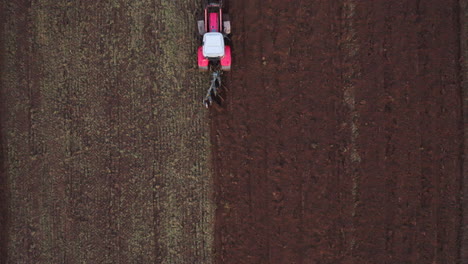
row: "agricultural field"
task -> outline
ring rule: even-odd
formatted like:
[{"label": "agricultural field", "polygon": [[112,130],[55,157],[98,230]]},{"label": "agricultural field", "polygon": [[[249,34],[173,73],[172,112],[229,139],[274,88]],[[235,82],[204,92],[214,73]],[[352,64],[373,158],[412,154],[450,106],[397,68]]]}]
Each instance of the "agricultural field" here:
[{"label": "agricultural field", "polygon": [[468,203],[461,193],[468,193],[468,167],[463,155],[466,151],[468,42],[468,0],[403,1],[237,0],[225,1],[232,25],[233,69],[224,75],[223,103],[206,110],[201,103],[207,89],[208,74],[200,74],[196,67],[197,30],[196,20],[201,11],[201,0],[81,1],[55,0],[0,1],[0,263],[390,263],[464,263],[468,258]]},{"label": "agricultural field", "polygon": [[234,35],[234,69],[231,73],[224,107],[211,112],[211,140],[213,147],[216,197],[215,246],[217,263],[464,263],[468,261],[466,233],[461,233],[462,213],[461,196],[463,169],[463,135],[462,98],[460,60],[464,51],[466,59],[467,5],[456,1],[298,1],[229,1]]},{"label": "agricultural field", "polygon": [[207,112],[200,103],[204,94],[203,77],[197,72],[194,58],[197,45],[194,10],[199,8],[197,1],[69,1],[41,0],[37,1],[2,1],[2,116],[2,199],[2,215],[7,212],[6,225],[2,225],[2,262],[15,263],[211,263],[213,238],[212,223],[214,209],[209,161],[210,154]]}]

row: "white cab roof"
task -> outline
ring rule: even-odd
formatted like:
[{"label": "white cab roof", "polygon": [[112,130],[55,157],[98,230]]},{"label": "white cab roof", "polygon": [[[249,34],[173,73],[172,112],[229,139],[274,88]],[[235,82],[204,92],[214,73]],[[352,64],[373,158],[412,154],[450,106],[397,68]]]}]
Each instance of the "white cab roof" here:
[{"label": "white cab roof", "polygon": [[206,57],[210,58],[223,57],[225,53],[224,48],[224,39],[222,34],[218,32],[212,32],[204,34],[203,41],[203,56]]}]

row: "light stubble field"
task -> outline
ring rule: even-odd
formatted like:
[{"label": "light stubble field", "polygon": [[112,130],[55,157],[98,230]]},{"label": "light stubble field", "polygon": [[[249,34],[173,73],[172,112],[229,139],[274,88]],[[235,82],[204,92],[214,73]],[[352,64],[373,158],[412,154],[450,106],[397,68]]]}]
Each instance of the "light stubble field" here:
[{"label": "light stubble field", "polygon": [[2,36],[2,170],[2,199],[2,215],[7,224],[2,225],[2,262],[23,263],[211,263],[211,256],[213,207],[209,166],[210,153],[206,110],[199,106],[203,93],[202,78],[195,69],[193,58],[197,43],[194,28],[196,1],[189,0],[173,1],[40,1],[2,1],[3,27]]}]

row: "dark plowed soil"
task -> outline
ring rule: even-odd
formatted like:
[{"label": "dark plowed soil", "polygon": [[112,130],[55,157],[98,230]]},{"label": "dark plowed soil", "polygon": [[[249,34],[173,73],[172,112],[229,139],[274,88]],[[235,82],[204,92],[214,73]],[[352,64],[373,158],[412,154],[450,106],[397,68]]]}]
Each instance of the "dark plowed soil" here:
[{"label": "dark plowed soil", "polygon": [[457,1],[326,1],[240,0],[229,3],[233,26],[234,64],[223,106],[212,110],[212,135],[217,202],[215,246],[217,263],[459,263],[461,208],[460,200],[463,132],[459,56],[459,13]]}]

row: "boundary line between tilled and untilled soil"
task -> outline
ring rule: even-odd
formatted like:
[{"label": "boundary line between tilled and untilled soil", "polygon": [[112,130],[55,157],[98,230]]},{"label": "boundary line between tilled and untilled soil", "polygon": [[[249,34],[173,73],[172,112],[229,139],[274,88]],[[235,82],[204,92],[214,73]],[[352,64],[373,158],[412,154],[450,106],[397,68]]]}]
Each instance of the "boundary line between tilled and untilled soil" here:
[{"label": "boundary line between tilled and untilled soil", "polygon": [[462,164],[461,171],[463,176],[462,181],[462,227],[461,225],[462,233],[460,251],[460,263],[464,263],[463,260],[468,260],[468,160],[466,156],[468,152],[468,130],[467,126],[468,122],[468,0],[460,0],[459,5],[460,15],[459,13],[460,25],[460,58],[461,80],[462,106],[463,110],[462,123],[463,142],[462,151]]}]

